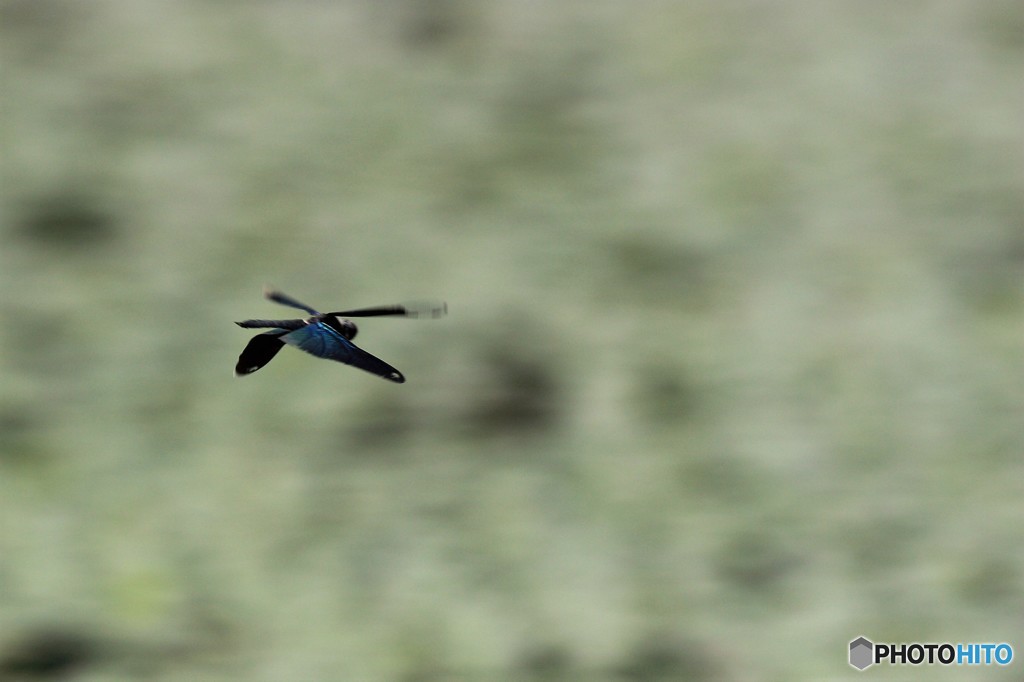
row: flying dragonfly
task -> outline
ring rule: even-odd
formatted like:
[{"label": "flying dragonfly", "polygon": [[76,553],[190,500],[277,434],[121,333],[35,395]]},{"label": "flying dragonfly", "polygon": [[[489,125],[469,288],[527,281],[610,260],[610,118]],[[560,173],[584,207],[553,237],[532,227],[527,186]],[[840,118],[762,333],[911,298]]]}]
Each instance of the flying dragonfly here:
[{"label": "flying dragonfly", "polygon": [[435,302],[381,306],[334,312],[322,313],[279,291],[264,289],[264,296],[271,301],[302,310],[310,314],[308,318],[280,320],[252,319],[234,323],[243,328],[270,328],[251,339],[239,357],[235,370],[236,377],[248,375],[267,365],[284,345],[291,345],[317,357],[333,360],[359,368],[396,383],[405,383],[405,378],[399,370],[351,343],[359,330],[348,317],[365,317],[394,316],[414,318],[439,318],[447,313],[447,303]]}]

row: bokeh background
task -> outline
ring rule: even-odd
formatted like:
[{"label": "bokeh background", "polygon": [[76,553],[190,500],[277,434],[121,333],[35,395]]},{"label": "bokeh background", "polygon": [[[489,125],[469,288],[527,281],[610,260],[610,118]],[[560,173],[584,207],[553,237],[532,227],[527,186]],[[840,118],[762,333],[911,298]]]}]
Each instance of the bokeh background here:
[{"label": "bokeh background", "polygon": [[[0,209],[0,675],[3,679],[148,680],[720,680],[839,680],[859,676],[845,661],[848,641],[1008,641],[1024,657],[1024,8],[1018,0],[695,2],[396,0],[209,2],[6,0],[2,1],[2,205]],[[231,321],[291,314],[259,296],[265,282],[326,310],[433,297],[450,303],[443,321],[366,320],[357,342],[407,373],[401,386],[287,349],[254,377],[233,379],[232,366],[250,335]],[[1004,669],[876,669],[888,679],[1020,680],[1021,662]]]}]

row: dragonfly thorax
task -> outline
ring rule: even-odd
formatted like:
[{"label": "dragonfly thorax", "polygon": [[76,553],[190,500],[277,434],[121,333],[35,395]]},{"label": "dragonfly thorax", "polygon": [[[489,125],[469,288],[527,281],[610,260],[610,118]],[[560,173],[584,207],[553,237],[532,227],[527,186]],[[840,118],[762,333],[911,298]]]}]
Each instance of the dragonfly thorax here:
[{"label": "dragonfly thorax", "polygon": [[358,328],[352,321],[346,318],[340,318],[336,316],[328,314],[324,314],[309,319],[313,321],[319,320],[342,335],[346,340],[351,340],[358,334]]}]

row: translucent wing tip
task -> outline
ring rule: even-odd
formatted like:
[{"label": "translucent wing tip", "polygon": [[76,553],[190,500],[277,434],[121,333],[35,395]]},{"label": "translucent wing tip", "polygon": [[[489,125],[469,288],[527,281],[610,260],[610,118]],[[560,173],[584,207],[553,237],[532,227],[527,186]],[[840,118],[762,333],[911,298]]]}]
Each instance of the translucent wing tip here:
[{"label": "translucent wing tip", "polygon": [[409,304],[405,306],[407,316],[415,318],[428,318],[437,319],[446,316],[448,311],[447,302],[441,301],[439,302],[420,302]]}]

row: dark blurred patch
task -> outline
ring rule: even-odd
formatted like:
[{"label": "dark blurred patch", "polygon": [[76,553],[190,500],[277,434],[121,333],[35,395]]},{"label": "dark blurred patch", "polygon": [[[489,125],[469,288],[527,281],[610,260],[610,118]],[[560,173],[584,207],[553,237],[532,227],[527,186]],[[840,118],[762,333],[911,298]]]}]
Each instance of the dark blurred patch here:
[{"label": "dark blurred patch", "polygon": [[21,237],[45,247],[71,250],[107,244],[117,236],[114,216],[104,208],[99,200],[72,188],[61,188],[30,201],[24,208],[16,232]]},{"label": "dark blurred patch", "polygon": [[966,303],[979,312],[993,315],[1017,313],[1020,305],[1020,282],[1024,280],[1024,198],[1017,197],[999,212],[1005,214],[999,218],[1006,226],[1003,235],[995,239],[980,240],[971,253],[965,253],[961,250],[951,254],[944,265],[947,271],[952,274]]},{"label": "dark blurred patch", "polygon": [[725,453],[712,453],[695,459],[688,458],[681,461],[679,471],[680,482],[690,494],[712,498],[728,505],[739,505],[746,504],[764,492],[758,489],[759,480],[756,472],[751,471],[749,465],[739,461],[732,455]]},{"label": "dark blurred patch", "polygon": [[429,51],[438,52],[469,45],[480,29],[477,19],[479,4],[462,0],[398,0],[390,2],[366,2],[362,5],[367,13],[366,30],[375,32],[384,31],[379,35],[382,39],[397,42],[402,48],[422,54]]},{"label": "dark blurred patch", "polygon": [[883,517],[868,520],[843,533],[849,550],[857,568],[867,576],[886,574],[898,570],[912,561],[911,555],[927,532],[928,528],[922,519],[914,519],[899,517]]},{"label": "dark blurred patch", "polygon": [[498,203],[502,192],[502,182],[495,170],[494,160],[487,154],[473,149],[457,156],[453,154],[448,172],[450,176],[444,184],[448,189],[449,195],[444,204],[445,209],[453,212],[486,206],[492,203]]},{"label": "dark blurred patch", "polygon": [[726,679],[726,675],[719,662],[714,659],[707,648],[696,642],[667,639],[654,639],[639,644],[616,672],[620,679],[639,682],[698,680],[710,682]]},{"label": "dark blurred patch", "polygon": [[465,422],[472,432],[482,435],[509,433],[521,434],[547,432],[558,423],[561,412],[559,402],[560,392],[554,369],[534,356],[520,356],[509,350],[494,348],[485,356],[483,372],[485,379],[465,417]]},{"label": "dark blurred patch", "polygon": [[14,406],[7,406],[0,409],[0,463],[17,465],[40,464],[40,448],[34,444],[33,432],[40,426],[41,418],[26,408]]},{"label": "dark blurred patch", "polygon": [[[194,132],[197,122],[194,98],[173,77],[166,74],[146,72],[117,78],[97,79],[91,90],[89,98],[81,103],[81,121],[100,139],[113,145],[123,144],[128,140],[133,142],[141,137],[186,137]],[[204,84],[198,80],[191,83],[197,90]]]},{"label": "dark blurred patch", "polygon": [[547,644],[530,650],[524,654],[518,662],[516,667],[522,674],[516,678],[541,682],[551,682],[565,680],[569,677],[574,667],[574,662],[569,652],[563,647],[552,644]]},{"label": "dark blurred patch", "polygon": [[385,451],[395,452],[397,447],[407,442],[415,430],[415,416],[412,409],[407,402],[400,398],[390,397],[386,398],[371,399],[361,405],[357,413],[346,424],[345,433],[341,436],[347,443],[344,452],[364,453],[371,449],[375,460]]},{"label": "dark blurred patch", "polygon": [[64,678],[103,658],[102,647],[99,642],[79,632],[58,628],[44,628],[27,634],[8,647],[0,656],[0,679],[27,680]]},{"label": "dark blurred patch", "polygon": [[36,422],[30,414],[27,409],[10,406],[0,407],[0,449],[5,449],[10,443],[20,441]]},{"label": "dark blurred patch", "polygon": [[721,550],[716,562],[718,574],[722,580],[732,586],[755,593],[768,593],[780,588],[785,580],[799,564],[798,557],[773,533],[767,530],[750,530],[740,531]]},{"label": "dark blurred patch", "polygon": [[20,55],[34,61],[50,61],[64,54],[69,45],[74,45],[75,30],[81,30],[81,24],[92,10],[89,3],[76,2],[72,0],[4,0],[0,5],[0,25],[4,30],[4,41],[21,47]]},{"label": "dark blurred patch", "polygon": [[460,0],[414,0],[406,3],[406,17],[403,28],[403,41],[407,46],[415,48],[433,48],[445,45],[458,38],[465,29],[466,9]]},{"label": "dark blurred patch", "polygon": [[[150,679],[159,677],[172,668],[179,669],[182,664],[198,661],[216,664],[233,655],[232,631],[223,619],[214,616],[215,620],[200,617],[190,623],[190,629],[180,637],[166,636],[158,639],[116,636],[109,633],[99,634],[96,628],[78,629],[65,625],[43,626],[28,631],[11,641],[0,654],[0,681],[61,680],[76,679],[78,675],[95,674],[102,667],[102,672],[112,675],[115,671],[122,674],[109,679]],[[211,614],[209,601],[201,607],[204,614]]]},{"label": "dark blurred patch", "polygon": [[610,285],[618,291],[635,292],[644,303],[669,303],[674,306],[695,309],[708,308],[712,302],[713,289],[710,274],[711,265],[709,256],[705,253],[652,238],[633,236],[615,237],[606,243],[607,252],[614,266]]},{"label": "dark blurred patch", "polygon": [[969,559],[968,564],[964,566],[958,586],[960,594],[968,601],[983,609],[999,608],[1008,606],[1018,612],[1024,603],[1020,589],[1022,576],[1019,567],[1010,560],[998,557],[989,557],[981,558],[973,554]]},{"label": "dark blurred patch", "polygon": [[651,366],[641,369],[635,383],[634,396],[634,405],[641,415],[649,421],[661,424],[671,424],[691,420],[699,408],[699,389],[688,380],[683,374],[668,367]]},{"label": "dark blurred patch", "polygon": [[1024,4],[1016,0],[998,0],[972,5],[978,13],[977,25],[982,36],[989,44],[997,48],[1019,53],[1024,52]]}]

